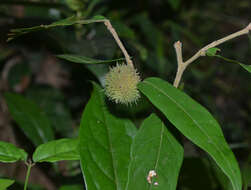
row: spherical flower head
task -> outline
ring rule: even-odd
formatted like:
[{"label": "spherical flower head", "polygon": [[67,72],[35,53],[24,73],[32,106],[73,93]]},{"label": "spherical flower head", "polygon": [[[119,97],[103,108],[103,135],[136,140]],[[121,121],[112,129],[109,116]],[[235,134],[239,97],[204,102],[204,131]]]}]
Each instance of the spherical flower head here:
[{"label": "spherical flower head", "polygon": [[139,99],[140,95],[140,94],[137,88],[137,84],[141,81],[139,75],[134,67],[130,65],[122,64],[118,64],[114,67],[110,68],[110,71],[106,74],[105,79],[105,93],[108,98],[114,102],[128,105],[129,104],[134,103]]}]

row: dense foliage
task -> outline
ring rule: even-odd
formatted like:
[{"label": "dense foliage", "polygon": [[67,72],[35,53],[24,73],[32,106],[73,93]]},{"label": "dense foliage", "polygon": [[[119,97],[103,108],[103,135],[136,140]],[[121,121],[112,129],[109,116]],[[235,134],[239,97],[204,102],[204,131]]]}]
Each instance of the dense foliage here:
[{"label": "dense foliage", "polygon": [[[170,190],[222,189],[227,190],[246,190],[251,185],[250,126],[251,100],[249,96],[251,92],[250,37],[248,33],[251,29],[249,14],[251,4],[248,0],[236,1],[213,1],[151,0],[147,1],[83,0],[37,0],[0,0],[0,160],[0,190],[5,189],[92,190],[130,190],[147,189]],[[224,37],[239,30],[244,33],[239,34],[217,47],[213,46],[200,52],[202,57],[194,61],[183,74],[177,84],[172,85],[176,76],[177,66],[186,61],[201,48],[211,42]],[[182,62],[177,49],[182,46]],[[119,44],[125,45],[126,54]],[[121,42],[116,39],[117,33]]]}]

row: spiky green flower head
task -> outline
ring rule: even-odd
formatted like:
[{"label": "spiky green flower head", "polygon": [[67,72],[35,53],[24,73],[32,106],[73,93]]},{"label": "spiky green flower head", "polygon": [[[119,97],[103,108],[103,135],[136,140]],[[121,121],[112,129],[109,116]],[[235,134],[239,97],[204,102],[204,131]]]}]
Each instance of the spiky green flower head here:
[{"label": "spiky green flower head", "polygon": [[136,70],[133,66],[124,64],[122,63],[123,64],[118,64],[114,67],[110,68],[110,71],[106,74],[105,79],[105,93],[108,98],[116,103],[126,104],[127,105],[133,103],[134,103],[140,98],[140,94],[137,88],[137,85],[140,81],[140,77]]}]

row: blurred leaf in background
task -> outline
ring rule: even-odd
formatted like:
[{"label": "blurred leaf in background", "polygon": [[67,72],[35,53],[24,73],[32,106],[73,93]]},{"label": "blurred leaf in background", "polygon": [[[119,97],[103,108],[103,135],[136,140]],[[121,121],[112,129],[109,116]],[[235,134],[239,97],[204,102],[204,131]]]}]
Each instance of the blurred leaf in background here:
[{"label": "blurred leaf in background", "polygon": [[6,179],[0,179],[0,190],[5,190],[14,183],[14,180]]},{"label": "blurred leaf in background", "polygon": [[18,125],[26,135],[35,145],[38,145],[49,141],[54,139],[54,132],[51,127],[51,123],[50,121],[42,110],[34,103],[30,100],[25,98],[20,95],[10,93],[6,93],[5,96],[8,106],[9,110],[12,115],[12,116],[17,123]]}]

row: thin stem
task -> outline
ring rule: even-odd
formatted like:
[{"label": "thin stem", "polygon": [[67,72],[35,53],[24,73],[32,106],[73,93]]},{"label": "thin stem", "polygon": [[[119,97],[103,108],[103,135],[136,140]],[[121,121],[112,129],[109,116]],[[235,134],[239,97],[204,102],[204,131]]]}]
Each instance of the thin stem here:
[{"label": "thin stem", "polygon": [[32,166],[34,166],[34,163],[33,163],[29,160],[26,164],[28,168],[27,169],[26,177],[24,186],[24,190],[27,190],[28,183],[29,179],[30,173]]},{"label": "thin stem", "polygon": [[179,84],[183,73],[185,69],[183,62],[182,51],[182,43],[179,41],[178,41],[174,44],[175,52],[176,50],[177,61],[178,67],[176,75],[174,82],[173,86],[174,85],[177,88]]},{"label": "thin stem", "polygon": [[[95,20],[95,22],[104,22],[105,25],[112,35],[115,40],[117,44],[121,50],[126,60],[127,64],[133,67],[133,63],[131,59],[119,37],[116,31],[112,26],[109,20],[107,19],[101,19],[99,20]],[[83,22],[79,21],[77,22],[80,24],[86,23],[85,19]]]},{"label": "thin stem", "polygon": [[190,64],[201,56],[205,56],[208,49],[215,47],[227,41],[235,38],[242,35],[247,34],[248,34],[251,29],[251,22],[247,27],[241,30],[229,35],[225,37],[215,41],[205,46],[194,54],[193,56],[186,61],[184,63],[182,60],[182,53],[181,51],[182,43],[178,41],[174,45],[177,57],[178,67],[175,79],[173,84],[176,88],[178,87],[184,71],[187,67]]},{"label": "thin stem", "polygon": [[184,71],[185,70],[184,63],[181,67],[180,65],[177,70],[175,79],[173,85],[174,87],[178,88],[180,82]]},{"label": "thin stem", "polygon": [[176,41],[178,42],[175,42],[174,47],[176,51],[177,61],[178,65],[182,65],[183,64],[182,49],[182,43],[180,41]]},{"label": "thin stem", "polygon": [[109,31],[110,31],[119,47],[123,53],[126,60],[127,64],[133,67],[133,63],[130,57],[122,43],[121,40],[120,40],[118,35],[114,28],[112,26],[109,20],[105,20],[104,23]]}]

